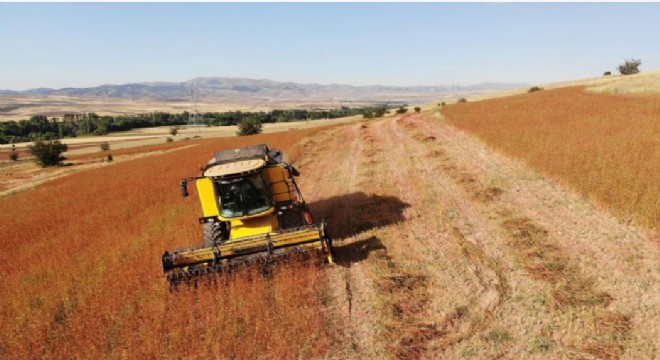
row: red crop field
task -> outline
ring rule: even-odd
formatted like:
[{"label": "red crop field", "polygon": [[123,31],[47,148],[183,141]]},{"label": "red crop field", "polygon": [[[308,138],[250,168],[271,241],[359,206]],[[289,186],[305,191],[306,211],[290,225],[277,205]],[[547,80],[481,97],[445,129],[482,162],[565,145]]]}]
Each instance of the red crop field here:
[{"label": "red crop field", "polygon": [[162,278],[159,259],[165,249],[198,243],[201,236],[201,229],[195,220],[199,211],[196,199],[181,200],[177,186],[179,178],[196,174],[198,166],[205,163],[215,150],[262,142],[288,150],[299,139],[315,130],[281,134],[199,141],[196,146],[165,155],[158,155],[88,171],[54,180],[32,190],[0,199],[0,258],[2,262],[0,292],[4,304],[0,312],[0,357],[21,358],[66,358],[72,356],[86,358],[124,357],[129,358],[150,358],[200,356],[249,358],[267,349],[276,359],[294,356],[316,357],[327,349],[317,288],[313,284],[318,281],[317,267],[303,264],[275,269],[274,276],[279,281],[269,281],[249,270],[221,281],[219,286],[180,290],[172,294]]},{"label": "red crop field", "polygon": [[459,128],[473,133],[491,145],[518,158],[573,187],[582,194],[607,205],[624,220],[633,219],[645,226],[660,227],[660,95],[637,96],[596,94],[585,91],[580,87],[541,91],[529,94],[449,106],[442,110],[449,122]]}]

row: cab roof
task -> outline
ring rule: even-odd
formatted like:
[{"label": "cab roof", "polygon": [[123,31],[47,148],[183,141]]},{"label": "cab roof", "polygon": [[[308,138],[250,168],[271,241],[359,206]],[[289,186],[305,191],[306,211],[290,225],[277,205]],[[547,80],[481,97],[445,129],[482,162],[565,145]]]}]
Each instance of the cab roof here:
[{"label": "cab roof", "polygon": [[250,173],[265,166],[267,162],[262,159],[250,159],[246,160],[240,160],[227,163],[219,164],[214,165],[209,167],[204,171],[203,175],[209,177],[224,177],[230,175],[245,175]]},{"label": "cab roof", "polygon": [[[223,176],[230,175],[229,169],[234,168],[238,169],[244,167],[248,167],[254,170],[260,167],[279,164],[285,161],[285,154],[281,151],[277,149],[271,148],[264,144],[259,144],[245,147],[217,151],[214,156],[202,170],[203,176]],[[235,167],[229,166],[223,166],[221,171],[224,175],[209,175],[220,170],[219,165],[227,165],[230,164],[235,164]],[[237,171],[233,174],[242,173],[242,171]]]},{"label": "cab roof", "polygon": [[265,161],[268,161],[269,150],[266,144],[258,144],[260,145],[255,145],[232,149],[217,151],[214,158],[210,164],[210,166],[244,160],[255,159],[261,159]]}]

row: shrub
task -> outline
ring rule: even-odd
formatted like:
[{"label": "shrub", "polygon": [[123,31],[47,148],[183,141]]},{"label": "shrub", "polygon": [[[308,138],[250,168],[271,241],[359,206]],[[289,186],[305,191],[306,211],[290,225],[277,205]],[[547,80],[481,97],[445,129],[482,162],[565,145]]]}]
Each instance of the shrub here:
[{"label": "shrub", "polygon": [[179,128],[177,127],[171,127],[169,132],[172,136],[176,136],[178,134],[179,130]]},{"label": "shrub", "polygon": [[173,139],[171,137],[167,137],[166,140],[166,142],[171,143],[169,142],[173,142]]},{"label": "shrub", "polygon": [[108,154],[107,157],[107,162],[112,162],[113,160],[113,156],[110,154]]},{"label": "shrub", "polygon": [[641,64],[641,60],[639,59],[625,59],[625,60],[624,64],[619,65],[618,68],[619,72],[623,75],[629,75],[639,73],[639,67]]},{"label": "shrub", "polygon": [[101,151],[106,151],[110,150],[110,144],[107,142],[103,142],[99,144]]},{"label": "shrub", "polygon": [[553,344],[551,340],[544,338],[536,338],[533,344],[535,349],[540,352],[546,352],[551,350],[553,346]]},{"label": "shrub", "polygon": [[534,86],[535,87],[531,87],[528,91],[529,93],[537,91],[540,91],[544,89],[542,87]]},{"label": "shrub", "polygon": [[399,114],[403,114],[407,112],[408,110],[408,109],[402,106],[398,109],[397,109],[396,113]]},{"label": "shrub", "polygon": [[610,76],[611,75],[611,71],[606,71],[602,74],[605,76]]},{"label": "shrub", "polygon": [[494,329],[485,335],[485,338],[491,341],[496,342],[510,341],[512,338],[511,334],[506,330],[502,329]]},{"label": "shrub", "polygon": [[461,98],[456,101],[459,103],[466,103],[467,101],[467,99],[465,98]]},{"label": "shrub", "polygon": [[383,116],[388,113],[389,113],[385,107],[381,106],[379,107],[364,109],[362,113],[363,117],[368,119],[373,118],[378,118]]},{"label": "shrub", "polygon": [[386,112],[386,108],[382,107],[379,107],[374,110],[374,117],[376,117],[376,118],[384,116]]},{"label": "shrub", "polygon": [[247,118],[249,119],[243,119],[238,125],[238,130],[237,135],[242,136],[258,134],[262,133],[262,126],[261,122],[257,119],[253,119]]},{"label": "shrub", "polygon": [[12,148],[10,152],[9,153],[9,159],[12,161],[17,161],[19,157],[19,155],[15,148],[15,145],[12,145]]},{"label": "shrub", "polygon": [[68,147],[66,144],[62,144],[59,140],[43,141],[39,140],[32,145],[28,146],[28,149],[31,154],[35,156],[35,161],[43,167],[61,165],[65,157],[61,156],[63,152],[67,151]]},{"label": "shrub", "polygon": [[419,107],[415,107],[414,110],[416,112],[420,112],[421,110],[421,108]]}]

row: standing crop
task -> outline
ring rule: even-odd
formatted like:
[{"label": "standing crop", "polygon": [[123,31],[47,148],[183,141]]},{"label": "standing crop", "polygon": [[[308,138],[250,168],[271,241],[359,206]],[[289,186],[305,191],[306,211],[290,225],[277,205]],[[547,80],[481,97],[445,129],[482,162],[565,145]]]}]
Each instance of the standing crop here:
[{"label": "standing crop", "polygon": [[0,254],[2,261],[0,293],[3,303],[0,313],[0,356],[9,355],[13,358],[64,358],[80,356],[90,358],[169,358],[174,357],[253,358],[267,353],[274,358],[319,358],[328,352],[329,344],[319,292],[320,269],[301,261],[275,267],[269,277],[265,277],[256,269],[247,268],[218,279],[215,283],[203,283],[171,292],[162,274],[160,258],[164,249],[199,243],[202,232],[196,220],[200,214],[196,199],[182,200],[177,190],[178,179],[193,174],[218,148],[230,148],[261,142],[286,150],[314,129],[246,138],[238,138],[201,140],[197,146],[93,169],[57,179],[28,191],[0,198]]},{"label": "standing crop", "polygon": [[543,91],[531,96],[525,95],[475,102],[468,105],[445,107],[442,111],[453,125],[476,134],[490,144],[526,161],[530,165],[562,180],[572,186],[584,195],[609,205],[620,217],[626,219],[632,217],[645,226],[656,227],[660,225],[660,170],[660,96],[617,96],[589,93],[578,87]]}]

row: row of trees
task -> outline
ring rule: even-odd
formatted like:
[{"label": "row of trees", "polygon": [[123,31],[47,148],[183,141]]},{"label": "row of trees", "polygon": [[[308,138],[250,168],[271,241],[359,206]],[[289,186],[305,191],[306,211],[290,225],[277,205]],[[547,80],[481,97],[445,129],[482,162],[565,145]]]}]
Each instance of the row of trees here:
[{"label": "row of trees", "polygon": [[342,108],[327,110],[309,110],[303,109],[281,110],[274,110],[270,112],[243,112],[239,111],[231,112],[217,112],[204,114],[204,122],[209,125],[214,126],[221,126],[238,125],[244,120],[248,120],[252,122],[267,123],[287,122],[309,120],[331,119],[344,117],[364,114],[366,112],[371,111],[371,108],[358,108],[340,107]]},{"label": "row of trees", "polygon": [[[104,135],[110,132],[132,130],[130,129],[163,126],[187,125],[190,113],[186,112],[175,114],[163,112],[152,112],[143,114],[110,116],[93,113],[73,114],[66,114],[61,118],[49,118],[43,115],[36,115],[27,120],[0,122],[0,144],[46,140],[90,134],[97,135]],[[363,114],[373,112],[373,108],[355,108],[343,107],[338,109],[326,110],[304,110],[300,109],[286,110],[274,110],[270,112],[243,112],[239,111],[203,113],[202,125],[215,126],[223,126],[236,125],[244,121],[259,123],[287,122],[307,120],[330,119]]]},{"label": "row of trees", "polygon": [[36,115],[27,120],[0,122],[0,144],[55,139],[89,134],[98,135],[104,135],[112,131],[124,131],[136,128],[187,124],[188,113],[174,114],[156,112],[152,113],[135,115],[103,116],[94,113],[72,114],[66,114],[61,118],[49,118],[43,115]]}]

